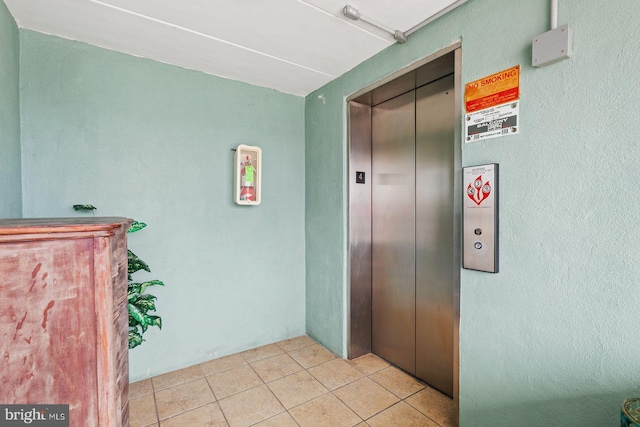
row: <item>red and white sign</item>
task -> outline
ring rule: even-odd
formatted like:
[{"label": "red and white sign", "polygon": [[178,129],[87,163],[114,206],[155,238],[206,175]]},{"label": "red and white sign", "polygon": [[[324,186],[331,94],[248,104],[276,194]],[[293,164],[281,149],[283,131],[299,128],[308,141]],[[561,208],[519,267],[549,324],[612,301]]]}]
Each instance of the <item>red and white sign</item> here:
[{"label": "red and white sign", "polygon": [[491,185],[489,181],[484,182],[482,175],[479,175],[474,181],[473,183],[469,183],[467,190],[467,195],[476,205],[480,206],[483,201],[488,198],[491,192]]},{"label": "red and white sign", "polygon": [[510,102],[519,99],[519,89],[520,65],[508,69],[466,84],[465,91],[465,107],[467,113],[485,109]]},{"label": "red and white sign", "polygon": [[520,65],[514,67],[469,83],[465,85],[465,105],[466,109],[465,122],[465,142],[470,142],[510,135],[519,134],[519,89]]}]

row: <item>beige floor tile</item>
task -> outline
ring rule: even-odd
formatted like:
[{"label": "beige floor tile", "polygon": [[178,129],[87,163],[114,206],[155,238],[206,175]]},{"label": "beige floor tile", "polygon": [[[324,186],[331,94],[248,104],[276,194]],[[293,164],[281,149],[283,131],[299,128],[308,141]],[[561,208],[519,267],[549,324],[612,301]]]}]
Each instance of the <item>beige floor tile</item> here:
[{"label": "beige floor tile", "polygon": [[334,359],[330,361],[309,369],[308,372],[321,382],[326,387],[330,390],[334,390],[340,387],[365,376],[360,372],[342,359]]},{"label": "beige floor tile", "polygon": [[284,352],[278,345],[274,344],[268,345],[252,349],[241,353],[245,360],[249,363],[262,359],[276,355]]},{"label": "beige floor tile", "polygon": [[325,387],[306,371],[302,371],[297,373],[280,379],[270,383],[268,385],[271,390],[283,405],[288,409],[308,401],[328,392]]},{"label": "beige floor tile", "polygon": [[349,427],[354,426],[362,421],[358,416],[336,397],[330,392],[310,401],[295,407],[289,411],[298,424],[303,427],[325,427],[329,426],[334,427]]},{"label": "beige floor tile", "polygon": [[397,368],[391,366],[369,376],[372,379],[402,399],[403,399],[425,388],[425,385],[415,379]]},{"label": "beige floor tile", "polygon": [[273,381],[302,370],[303,368],[290,357],[286,354],[280,354],[275,356],[274,356],[254,362],[250,364],[257,373],[262,379],[263,381],[268,382]]},{"label": "beige floor tile", "polygon": [[159,391],[155,393],[159,418],[161,421],[165,419],[204,405],[215,401],[214,396],[205,378],[203,378]]},{"label": "beige floor tile", "polygon": [[190,367],[154,377],[152,379],[154,390],[157,391],[195,380],[196,379],[205,377],[199,365],[195,365]]},{"label": "beige floor tile", "polygon": [[351,365],[362,372],[366,375],[370,375],[374,373],[390,366],[388,362],[371,353],[365,355],[350,361]]},{"label": "beige floor tile", "polygon": [[240,427],[252,425],[270,418],[284,411],[284,409],[273,394],[266,385],[263,385],[226,398],[219,401],[220,406],[225,416],[231,427]]},{"label": "beige floor tile", "polygon": [[305,335],[210,361],[188,368],[130,384],[130,427],[173,427],[180,426],[199,427],[256,426],[267,427],[322,426],[392,427],[397,426],[454,427],[455,411],[452,400],[374,355],[369,354],[351,361],[342,360]]},{"label": "beige floor tile", "polygon": [[405,400],[406,402],[435,421],[443,427],[453,427],[455,420],[455,410],[454,403],[452,399],[442,394],[433,388],[428,387]]},{"label": "beige floor tile", "polygon": [[288,354],[299,364],[306,369],[326,362],[336,358],[336,356],[319,344],[315,344],[307,346],[294,350],[288,352]]},{"label": "beige floor tile", "polygon": [[438,427],[438,424],[404,402],[399,402],[399,403],[386,410],[367,420],[367,423],[372,427]]},{"label": "beige floor tile", "polygon": [[216,398],[219,400],[240,392],[262,385],[264,383],[260,378],[248,364],[246,364],[207,377],[207,380],[210,384]]},{"label": "beige floor tile", "polygon": [[298,427],[298,425],[287,411],[280,414],[254,425],[254,427]]},{"label": "beige floor tile", "polygon": [[148,394],[140,397],[129,399],[129,422],[131,427],[145,427],[158,422],[156,411],[156,406],[153,394]]},{"label": "beige floor tile", "polygon": [[131,399],[142,396],[148,394],[153,393],[152,381],[150,378],[145,380],[139,381],[132,383],[130,383],[129,388],[129,398]]},{"label": "beige floor tile", "polygon": [[168,419],[161,422],[160,427],[229,427],[219,407],[218,403],[215,402],[189,411]]},{"label": "beige floor tile", "polygon": [[276,343],[281,349],[287,352],[303,347],[314,344],[317,344],[316,341],[305,335],[293,338]]},{"label": "beige floor tile", "polygon": [[239,354],[235,354],[208,361],[201,364],[200,365],[205,376],[207,376],[243,365],[247,363],[243,357]]},{"label": "beige floor tile", "polygon": [[359,416],[364,420],[388,408],[398,402],[400,399],[380,385],[370,379],[365,377],[338,389],[334,391],[334,394]]}]

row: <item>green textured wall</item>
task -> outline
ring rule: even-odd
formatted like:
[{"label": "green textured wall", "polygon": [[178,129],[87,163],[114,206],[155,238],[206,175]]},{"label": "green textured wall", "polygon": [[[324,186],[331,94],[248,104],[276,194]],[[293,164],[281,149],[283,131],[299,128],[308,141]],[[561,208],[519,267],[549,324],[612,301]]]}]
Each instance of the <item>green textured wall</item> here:
[{"label": "green textured wall", "polygon": [[[21,92],[25,217],[52,216],[74,216],[73,203],[91,203],[98,207],[96,214],[128,216],[148,223],[147,229],[129,236],[129,247],[149,264],[153,273],[147,277],[165,280],[166,288],[152,288],[164,325],[162,330],[150,329],[142,346],[130,352],[132,381],[304,333],[304,98],[252,86],[21,29]],[[263,151],[263,200],[260,206],[239,206],[232,203],[233,147],[240,144],[259,145]]]},{"label": "green textured wall", "polygon": [[22,212],[20,128],[19,79],[19,32],[15,22],[3,1],[0,1],[0,154],[0,218],[19,218]]},{"label": "green textured wall", "polygon": [[640,7],[636,0],[605,2],[560,1],[559,24],[567,23],[574,29],[573,58],[538,70],[531,67],[531,39],[548,29],[549,1],[471,0],[462,7],[411,36],[406,44],[393,46],[307,97],[306,106],[307,329],[335,351],[344,352],[346,275],[345,192],[344,174],[346,158],[344,97],[456,41],[462,40],[462,82],[467,82],[521,64],[521,134],[462,146],[463,165],[500,162],[500,274],[461,271],[460,369],[460,426],[595,426],[616,425],[622,398],[640,395],[640,359],[637,352],[640,261],[640,203],[637,188],[640,147],[634,125],[640,112],[637,96],[640,61]]}]

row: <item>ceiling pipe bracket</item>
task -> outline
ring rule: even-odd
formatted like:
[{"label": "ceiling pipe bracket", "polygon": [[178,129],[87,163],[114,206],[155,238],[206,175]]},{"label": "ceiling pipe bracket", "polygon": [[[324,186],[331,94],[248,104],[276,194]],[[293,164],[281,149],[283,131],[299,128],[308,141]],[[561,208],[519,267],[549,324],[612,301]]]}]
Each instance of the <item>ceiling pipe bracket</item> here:
[{"label": "ceiling pipe bracket", "polygon": [[407,40],[407,35],[403,32],[398,30],[394,30],[361,15],[357,9],[350,5],[345,5],[343,9],[343,14],[348,18],[355,21],[360,20],[367,23],[392,35],[397,42],[401,43],[405,43]]}]

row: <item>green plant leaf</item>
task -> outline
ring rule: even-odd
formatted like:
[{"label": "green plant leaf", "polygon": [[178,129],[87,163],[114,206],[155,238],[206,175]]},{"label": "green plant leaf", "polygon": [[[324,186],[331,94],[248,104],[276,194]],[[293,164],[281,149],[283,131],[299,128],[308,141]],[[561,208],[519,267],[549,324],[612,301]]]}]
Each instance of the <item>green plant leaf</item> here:
[{"label": "green plant leaf", "polygon": [[128,282],[128,294],[140,294],[141,292],[141,283]]},{"label": "green plant leaf", "polygon": [[128,249],[128,273],[131,274],[136,272],[140,270],[145,270],[149,272],[151,271],[148,265],[136,255]]},{"label": "green plant leaf", "polygon": [[[134,348],[140,345],[144,340],[142,336],[150,326],[156,326],[162,329],[162,320],[160,316],[150,315],[147,312],[156,310],[155,302],[157,298],[153,295],[144,293],[149,286],[164,286],[163,282],[159,280],[151,280],[140,283],[132,281],[132,274],[140,270],[150,271],[149,265],[128,249],[128,308],[129,313],[128,317],[129,327],[129,349]],[[140,230],[146,226],[145,223],[134,221],[127,232],[132,233]]]},{"label": "green plant leaf", "polygon": [[141,344],[144,340],[143,340],[142,336],[137,329],[130,329],[128,333],[129,343],[129,349],[135,348],[136,347]]},{"label": "green plant leaf", "polygon": [[90,204],[76,204],[78,205],[73,205],[73,208],[77,211],[92,211],[97,209],[96,207]]},{"label": "green plant leaf", "polygon": [[156,297],[153,295],[145,294],[143,295],[139,295],[136,299],[132,301],[130,299],[130,303],[134,305],[141,311],[146,314],[149,311],[156,311],[155,302]]},{"label": "green plant leaf", "polygon": [[144,293],[147,287],[152,286],[164,286],[164,284],[162,281],[158,280],[150,280],[152,281],[147,281],[140,284],[140,289],[139,293]]},{"label": "green plant leaf", "polygon": [[132,299],[132,295],[143,294],[149,286],[164,286],[163,282],[159,280],[152,280],[141,283],[133,282],[128,282],[128,299],[130,300]]},{"label": "green plant leaf", "polygon": [[147,225],[146,223],[137,221],[133,221],[133,222],[130,227],[127,231],[127,233],[133,233],[138,231],[146,227]]},{"label": "green plant leaf", "polygon": [[[149,326],[149,323],[148,322],[143,325],[140,325],[140,326],[142,330],[142,334],[144,334],[147,330]],[[144,315],[147,317],[149,317],[146,314]]]},{"label": "green plant leaf", "polygon": [[161,317],[151,315],[153,316],[149,316],[150,320],[149,325],[152,326],[158,326],[160,330],[162,327],[162,321]]},{"label": "green plant leaf", "polygon": [[128,307],[129,313],[133,318],[134,320],[138,322],[143,329],[143,331],[146,330],[147,322],[147,318],[148,316],[135,305],[129,302]]}]

